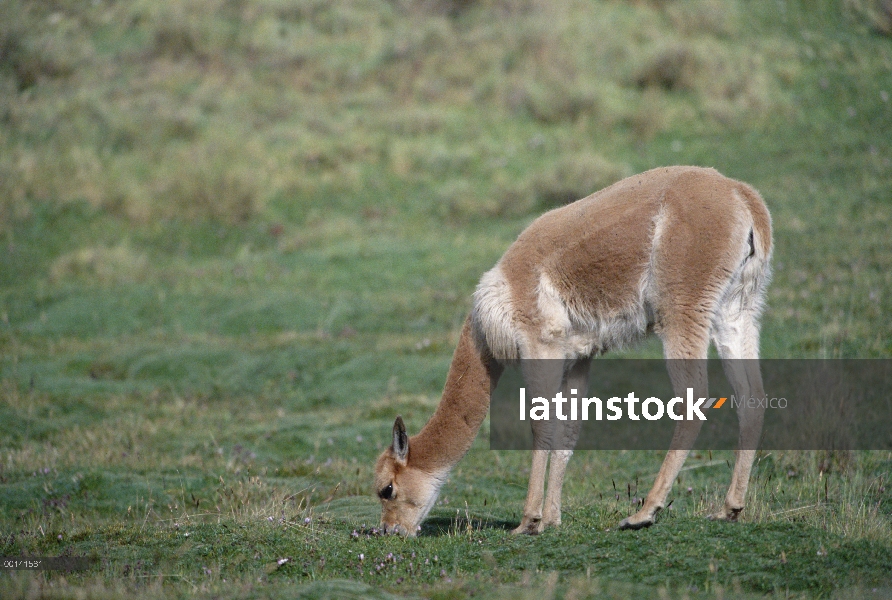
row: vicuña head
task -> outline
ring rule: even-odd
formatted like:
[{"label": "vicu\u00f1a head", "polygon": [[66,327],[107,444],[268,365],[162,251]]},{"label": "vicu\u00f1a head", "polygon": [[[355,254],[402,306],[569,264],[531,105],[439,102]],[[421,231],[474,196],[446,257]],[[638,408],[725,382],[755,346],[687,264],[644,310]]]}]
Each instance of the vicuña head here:
[{"label": "vicu\u00f1a head", "polygon": [[396,533],[406,536],[414,536],[423,520],[429,512],[437,498],[442,479],[409,463],[410,442],[401,416],[397,416],[394,424],[392,445],[381,454],[376,465],[376,492],[382,504],[382,525],[387,533]]},{"label": "vicu\u00f1a head", "polygon": [[[725,370],[738,397],[763,397],[760,369],[753,359],[758,358],[759,319],[768,278],[772,242],[770,216],[759,194],[745,183],[726,178],[714,170],[695,167],[671,167],[652,170],[626,179],[588,197],[542,215],[522,233],[496,265],[483,276],[474,295],[473,308],[462,330],[438,409],[419,433],[409,439],[401,417],[395,419],[392,445],[377,459],[376,491],[382,503],[384,530],[413,536],[433,506],[447,474],[468,451],[489,408],[489,392],[498,380],[500,360],[555,359],[564,361],[556,375],[530,368],[523,371],[531,396],[552,397],[559,391],[586,389],[590,359],[653,332],[662,339],[666,359],[705,359],[711,340],[725,363]],[[518,533],[534,534],[561,521],[561,488],[570,450],[534,450],[526,503]],[[643,528],[653,523],[699,432],[701,420],[678,420],[672,446],[641,509],[620,523],[621,528]],[[713,518],[735,521],[743,507],[749,476],[762,426],[763,408],[751,406],[738,412],[741,424],[740,445],[724,507]],[[677,396],[692,387],[697,397],[708,397],[705,361],[697,360],[695,369],[668,369]],[[542,439],[541,421],[532,421],[534,440]]]},{"label": "vicu\u00f1a head", "polygon": [[470,319],[466,319],[451,365],[442,398],[435,413],[417,435],[409,437],[401,417],[397,416],[393,428],[391,445],[379,456],[375,469],[375,490],[382,504],[382,524],[386,532],[414,536],[423,520],[431,510],[450,471],[468,451],[489,408],[489,395],[491,384],[498,374],[499,369],[474,335]]}]

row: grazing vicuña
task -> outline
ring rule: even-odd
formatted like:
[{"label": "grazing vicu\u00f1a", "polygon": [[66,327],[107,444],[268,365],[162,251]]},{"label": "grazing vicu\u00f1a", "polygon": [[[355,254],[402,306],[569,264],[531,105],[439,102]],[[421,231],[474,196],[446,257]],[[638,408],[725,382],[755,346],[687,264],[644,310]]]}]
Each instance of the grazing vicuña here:
[{"label": "grazing vicu\u00f1a", "polygon": [[[668,166],[628,178],[590,196],[542,215],[519,236],[492,270],[483,275],[474,295],[473,308],[463,327],[437,411],[418,434],[409,438],[401,417],[395,418],[392,443],[376,463],[376,491],[382,503],[384,530],[413,536],[434,504],[446,476],[469,449],[488,410],[491,389],[497,383],[502,363],[524,359],[553,359],[565,361],[563,370],[536,369],[536,360],[521,363],[532,396],[550,397],[559,390],[586,389],[590,359],[653,332],[662,339],[665,359],[705,359],[711,339],[725,364],[725,370],[737,397],[764,397],[758,362],[758,357],[760,316],[768,278],[772,243],[770,215],[758,193],[748,185],[725,177],[713,169]],[[522,521],[514,532],[534,534],[561,522],[561,491],[566,466],[573,450],[533,450],[531,474]],[[700,430],[700,420],[678,420],[669,451],[641,510],[619,523],[622,528],[641,528],[653,523]],[[713,518],[736,521],[743,505],[763,418],[763,408],[743,406],[739,409],[740,439],[731,483],[722,508]],[[670,362],[669,375],[678,396],[689,386],[697,396],[708,396],[705,360]],[[540,434],[541,422],[533,422],[534,438]],[[549,461],[547,497],[545,493],[545,474]]]}]

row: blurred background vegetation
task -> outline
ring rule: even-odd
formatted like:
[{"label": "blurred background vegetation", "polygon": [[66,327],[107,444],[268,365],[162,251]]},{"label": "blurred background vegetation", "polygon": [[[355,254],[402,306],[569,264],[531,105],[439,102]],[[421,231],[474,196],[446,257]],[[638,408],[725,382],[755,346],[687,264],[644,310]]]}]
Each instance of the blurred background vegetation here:
[{"label": "blurred background vegetation", "polygon": [[[4,2],[0,38],[4,127],[2,171],[3,221],[29,215],[31,203],[85,201],[137,226],[163,219],[215,220],[234,225],[257,217],[306,219],[313,209],[354,209],[374,203],[382,211],[408,208],[449,219],[525,214],[586,195],[633,171],[630,147],[645,145],[666,130],[680,129],[699,134],[727,128],[757,128],[773,117],[796,113],[790,88],[801,74],[801,47],[775,31],[755,37],[746,34],[751,9],[777,11],[775,5],[714,0],[634,2],[461,1],[457,0],[309,2],[278,0],[202,0],[191,2],[53,2]],[[859,12],[849,7],[851,25],[857,25]]]},{"label": "blurred background vegetation", "polygon": [[[889,307],[888,254],[876,246],[889,221],[889,31],[892,13],[886,0],[748,2],[711,0],[573,1],[366,0],[345,2],[262,0],[4,2],[0,4],[0,221],[7,244],[3,283],[52,286],[86,276],[107,284],[120,280],[156,281],[172,274],[170,261],[189,249],[226,254],[218,238],[264,229],[278,252],[288,254],[379,231],[435,240],[445,227],[487,234],[495,240],[484,258],[454,257],[466,263],[471,277],[448,286],[464,306],[474,279],[534,214],[575,199],[631,173],[672,162],[714,166],[761,189],[775,216],[778,239],[775,318],[797,338],[768,346],[772,354],[873,355],[889,353],[891,330],[879,318]],[[19,231],[43,222],[38,249]]]}]

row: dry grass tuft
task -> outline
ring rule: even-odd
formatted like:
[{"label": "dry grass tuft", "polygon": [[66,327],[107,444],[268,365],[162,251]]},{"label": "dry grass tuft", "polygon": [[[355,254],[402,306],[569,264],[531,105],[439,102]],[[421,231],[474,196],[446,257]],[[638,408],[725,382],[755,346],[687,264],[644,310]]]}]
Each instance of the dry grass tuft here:
[{"label": "dry grass tuft", "polygon": [[50,268],[50,281],[59,282],[68,278],[84,277],[104,283],[113,283],[138,281],[144,278],[149,268],[149,261],[145,255],[132,249],[129,245],[123,244],[114,247],[93,247],[85,248],[59,256],[52,264]]}]

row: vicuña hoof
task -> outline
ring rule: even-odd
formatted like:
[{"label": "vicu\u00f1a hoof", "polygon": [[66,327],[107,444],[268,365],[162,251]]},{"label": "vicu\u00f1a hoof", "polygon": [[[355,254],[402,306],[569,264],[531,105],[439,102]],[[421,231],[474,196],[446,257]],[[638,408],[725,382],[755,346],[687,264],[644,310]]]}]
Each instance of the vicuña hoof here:
[{"label": "vicu\u00f1a hoof", "polygon": [[543,521],[539,518],[528,518],[524,517],[520,525],[516,528],[512,530],[512,534],[538,535],[543,529]]},{"label": "vicu\u00f1a hoof", "polygon": [[621,521],[618,527],[621,530],[636,530],[645,528],[650,526],[653,524],[653,520],[649,519],[638,522],[633,522],[630,518],[626,518]]},{"label": "vicu\u00f1a hoof", "polygon": [[708,516],[708,520],[731,522],[737,522],[740,514],[744,508],[727,508],[727,507],[722,510]]},{"label": "vicu\u00f1a hoof", "polygon": [[648,527],[654,524],[655,520],[653,515],[646,513],[639,512],[622,520],[618,527],[621,530],[636,530]]}]

